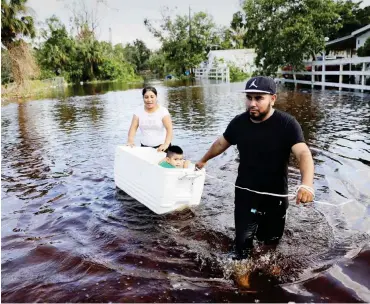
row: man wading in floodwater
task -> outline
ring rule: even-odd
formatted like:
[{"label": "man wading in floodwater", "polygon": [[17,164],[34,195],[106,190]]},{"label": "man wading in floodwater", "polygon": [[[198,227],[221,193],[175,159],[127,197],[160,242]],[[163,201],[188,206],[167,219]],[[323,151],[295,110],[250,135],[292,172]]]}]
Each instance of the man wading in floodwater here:
[{"label": "man wading in floodwater", "polygon": [[[288,163],[291,150],[298,160],[302,179],[302,183],[297,193],[296,202],[307,203],[312,201],[314,196],[313,185],[314,166],[312,156],[304,140],[302,129],[294,117],[273,107],[277,97],[276,92],[276,85],[272,78],[266,77],[254,77],[247,82],[245,90],[247,111],[237,116],[230,122],[223,135],[214,142],[209,150],[196,165],[200,170],[211,159],[219,155],[232,145],[237,145],[240,156],[240,161],[236,185],[258,191],[279,194],[288,194],[287,177]],[[266,195],[257,194],[243,189],[235,188],[235,229],[236,233],[235,242],[238,258],[247,258],[252,250],[254,237],[265,245],[273,247],[279,243],[284,231],[286,210],[288,206],[288,199]]]}]

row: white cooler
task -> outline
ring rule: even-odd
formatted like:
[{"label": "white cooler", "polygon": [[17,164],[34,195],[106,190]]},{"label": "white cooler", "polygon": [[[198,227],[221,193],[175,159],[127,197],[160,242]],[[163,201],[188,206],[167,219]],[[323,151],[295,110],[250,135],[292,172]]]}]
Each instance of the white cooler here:
[{"label": "white cooler", "polygon": [[186,207],[199,204],[200,202],[205,180],[205,169],[195,171],[194,167],[185,169],[175,168],[163,168],[157,164],[167,155],[163,152],[157,152],[155,148],[141,147],[117,146],[115,154],[114,171],[114,177],[116,186],[146,206],[154,212],[160,214],[171,212]]}]

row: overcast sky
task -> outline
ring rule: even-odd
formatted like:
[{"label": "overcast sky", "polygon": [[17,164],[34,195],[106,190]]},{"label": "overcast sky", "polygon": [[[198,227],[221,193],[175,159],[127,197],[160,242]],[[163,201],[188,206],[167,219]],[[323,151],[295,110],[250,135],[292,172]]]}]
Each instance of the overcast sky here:
[{"label": "overcast sky", "polygon": [[[216,23],[220,25],[229,25],[233,14],[240,9],[239,0],[227,0],[223,1],[215,0],[156,0],[152,1],[144,0],[105,0],[106,4],[102,3],[98,5],[99,16],[101,19],[98,35],[98,40],[109,40],[109,27],[112,27],[112,38],[113,44],[131,42],[136,39],[142,39],[150,49],[159,48],[159,43],[146,28],[143,23],[145,18],[152,20],[159,20],[161,16],[161,7],[167,6],[179,14],[189,14],[189,5],[192,12],[205,11],[209,13],[213,16]],[[34,12],[34,16],[37,22],[43,22],[54,14],[58,17],[68,26],[71,13],[69,7],[73,6],[73,0],[29,0],[28,5]],[[85,3],[92,7],[95,6],[97,0],[85,0]]]},{"label": "overcast sky", "polygon": [[[131,42],[136,39],[140,39],[144,41],[149,48],[154,49],[159,48],[159,43],[146,28],[143,23],[145,18],[152,20],[159,20],[161,16],[161,7],[167,6],[171,9],[176,9],[175,12],[179,14],[188,14],[190,5],[192,12],[205,11],[212,15],[216,23],[220,25],[229,25],[233,14],[240,9],[240,0],[140,0],[104,0],[105,3],[98,3],[98,12],[101,20],[97,39],[109,41],[109,27],[112,27],[112,40],[113,44]],[[44,22],[46,18],[56,15],[68,26],[71,13],[70,9],[77,0],[28,0],[28,6],[32,8],[37,22]],[[91,7],[95,7],[96,3],[103,0],[84,0],[86,4]],[[363,6],[370,5],[370,0],[363,0]]]}]

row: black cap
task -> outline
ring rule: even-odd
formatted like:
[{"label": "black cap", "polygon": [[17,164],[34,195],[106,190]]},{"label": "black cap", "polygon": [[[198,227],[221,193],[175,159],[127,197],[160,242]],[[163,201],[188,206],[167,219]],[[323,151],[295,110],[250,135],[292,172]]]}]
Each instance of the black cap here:
[{"label": "black cap", "polygon": [[240,91],[242,92],[249,93],[259,93],[272,94],[272,95],[276,94],[277,88],[276,89],[276,84],[272,78],[270,77],[260,76],[250,78],[246,84],[245,90]]}]

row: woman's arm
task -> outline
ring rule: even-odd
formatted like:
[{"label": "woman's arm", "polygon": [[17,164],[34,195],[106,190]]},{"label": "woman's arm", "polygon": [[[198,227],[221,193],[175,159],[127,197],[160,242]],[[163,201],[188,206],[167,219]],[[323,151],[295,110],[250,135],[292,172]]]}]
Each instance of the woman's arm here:
[{"label": "woman's arm", "polygon": [[133,115],[133,116],[130,128],[129,129],[128,136],[127,145],[132,146],[134,146],[134,141],[135,137],[139,124],[139,118],[135,115]]},{"label": "woman's arm", "polygon": [[170,115],[166,115],[162,120],[164,126],[166,130],[166,135],[165,142],[161,145],[159,146],[158,151],[165,151],[169,146],[173,138],[173,128],[172,121]]}]

